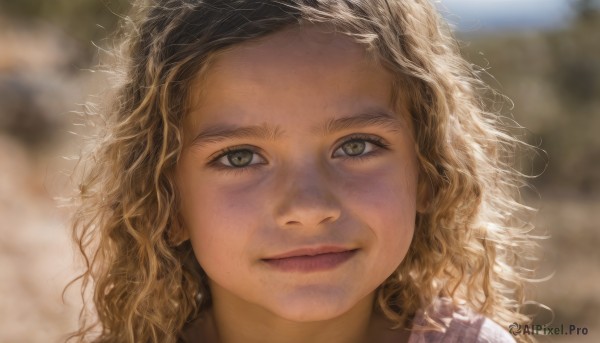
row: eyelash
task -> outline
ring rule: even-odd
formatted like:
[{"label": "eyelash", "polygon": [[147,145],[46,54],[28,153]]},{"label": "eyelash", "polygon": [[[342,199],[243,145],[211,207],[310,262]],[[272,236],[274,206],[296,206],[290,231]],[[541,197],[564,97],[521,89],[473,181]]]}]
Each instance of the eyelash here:
[{"label": "eyelash", "polygon": [[[255,148],[239,146],[241,147],[228,147],[218,152],[218,155],[209,162],[210,166],[219,170],[237,175],[250,171],[254,168],[265,163],[259,163],[253,164],[243,167],[230,167],[218,162],[221,158],[233,153],[246,150],[251,152],[254,154],[259,154]],[[341,142],[335,150],[334,152],[340,149],[345,144],[355,141],[364,141],[372,144],[377,147],[373,151],[369,152],[365,155],[336,157],[346,160],[356,160],[360,161],[365,160],[376,155],[380,152],[380,149],[386,149],[387,151],[389,145],[382,139],[376,136],[356,134],[348,137]]]}]

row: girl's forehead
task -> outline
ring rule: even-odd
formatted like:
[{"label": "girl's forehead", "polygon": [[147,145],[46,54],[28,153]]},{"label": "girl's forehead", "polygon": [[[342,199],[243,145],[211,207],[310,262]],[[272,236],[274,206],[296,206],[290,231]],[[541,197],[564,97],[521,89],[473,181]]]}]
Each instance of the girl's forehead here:
[{"label": "girl's forehead", "polygon": [[285,29],[259,39],[239,44],[214,56],[210,64],[199,78],[191,92],[192,96],[192,107],[190,113],[201,112],[203,118],[209,112],[225,110],[225,107],[243,107],[244,111],[267,108],[271,110],[278,108],[283,111],[296,110],[309,110],[311,105],[318,106],[326,106],[343,111],[350,111],[349,107],[364,101],[370,101],[385,106],[390,105],[392,76],[369,56],[365,47],[355,42],[352,38],[324,26],[300,25]]},{"label": "girl's forehead", "polygon": [[[221,74],[235,68],[236,75],[240,76],[239,71],[248,71],[242,76],[258,76],[262,74],[273,79],[283,79],[287,74],[311,71],[327,72],[324,75],[330,75],[337,72],[357,72],[366,71],[374,61],[369,56],[365,47],[357,43],[350,37],[344,34],[337,32],[331,27],[323,25],[299,25],[290,27],[258,39],[238,44],[217,56],[207,74]],[[271,72],[278,73],[270,76]]]}]

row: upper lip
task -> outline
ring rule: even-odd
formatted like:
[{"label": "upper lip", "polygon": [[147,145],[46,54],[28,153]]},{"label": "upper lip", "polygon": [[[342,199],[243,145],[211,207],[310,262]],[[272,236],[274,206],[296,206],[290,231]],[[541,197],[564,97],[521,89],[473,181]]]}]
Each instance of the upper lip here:
[{"label": "upper lip", "polygon": [[281,259],[294,257],[305,256],[312,256],[331,253],[338,253],[350,251],[356,249],[339,246],[319,246],[317,247],[307,247],[293,250],[265,258],[263,259],[266,260]]}]

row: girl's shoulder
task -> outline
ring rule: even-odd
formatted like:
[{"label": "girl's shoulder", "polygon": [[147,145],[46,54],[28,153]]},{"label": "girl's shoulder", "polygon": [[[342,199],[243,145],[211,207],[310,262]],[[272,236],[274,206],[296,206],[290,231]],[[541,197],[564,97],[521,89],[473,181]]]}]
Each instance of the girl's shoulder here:
[{"label": "girl's shoulder", "polygon": [[447,343],[512,343],[516,341],[506,330],[492,320],[465,307],[453,305],[451,300],[443,298],[439,298],[434,304],[428,312],[430,317],[441,326],[442,331],[430,331],[419,330],[419,327],[426,324],[424,317],[423,311],[419,311],[416,315],[414,321],[413,330],[408,343],[436,343],[440,342]]}]

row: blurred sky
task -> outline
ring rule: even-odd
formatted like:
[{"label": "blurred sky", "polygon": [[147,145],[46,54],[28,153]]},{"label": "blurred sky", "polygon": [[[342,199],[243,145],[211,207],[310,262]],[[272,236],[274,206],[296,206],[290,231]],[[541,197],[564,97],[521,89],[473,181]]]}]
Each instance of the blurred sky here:
[{"label": "blurred sky", "polygon": [[573,15],[574,0],[433,0],[451,24],[455,25],[458,30],[464,32],[487,31],[530,30],[556,28],[568,24]]}]

